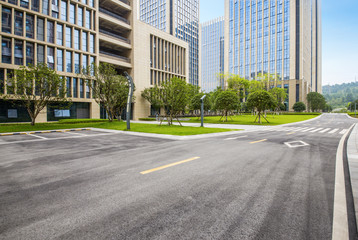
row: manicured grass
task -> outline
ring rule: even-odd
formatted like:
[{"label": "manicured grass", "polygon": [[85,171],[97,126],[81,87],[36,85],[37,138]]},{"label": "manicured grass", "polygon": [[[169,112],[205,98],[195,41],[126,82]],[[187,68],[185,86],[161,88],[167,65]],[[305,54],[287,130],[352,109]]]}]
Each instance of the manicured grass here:
[{"label": "manicured grass", "polygon": [[[262,120],[262,124],[254,123],[256,116],[248,115],[237,115],[229,117],[227,122],[220,121],[221,116],[205,117],[204,119],[204,123],[226,124],[252,125],[277,125],[296,122],[307,120],[317,117],[317,115],[274,115],[268,114],[267,116],[268,124],[263,118]],[[199,119],[195,117],[188,121],[189,122],[196,123],[200,123],[200,117]]]},{"label": "manicured grass", "polygon": [[[115,121],[111,123],[107,121],[108,122],[94,122],[66,123],[37,123],[34,127],[29,124],[0,124],[0,133],[13,132],[36,131],[45,130],[49,130],[81,128],[86,128],[90,127],[107,129],[120,130],[126,130],[126,122],[121,122]],[[234,131],[230,129],[205,128],[193,127],[189,127],[173,126],[163,125],[161,126],[153,124],[147,124],[131,123],[131,131],[135,132],[152,133],[174,135],[181,136],[190,135],[194,135],[232,131]]]}]

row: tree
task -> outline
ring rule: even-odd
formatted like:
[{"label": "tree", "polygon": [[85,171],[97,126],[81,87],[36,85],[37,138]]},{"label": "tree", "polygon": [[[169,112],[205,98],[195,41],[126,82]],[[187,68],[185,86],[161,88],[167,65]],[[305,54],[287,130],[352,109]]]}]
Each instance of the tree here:
[{"label": "tree", "polygon": [[161,102],[159,89],[157,85],[156,85],[153,87],[144,89],[141,94],[141,95],[144,99],[148,101],[155,110],[158,115],[160,112],[161,107],[163,107]]},{"label": "tree", "polygon": [[287,97],[287,93],[285,89],[284,88],[279,88],[277,87],[270,89],[270,91],[269,91],[275,99],[277,103],[277,105],[275,109],[277,111],[281,111],[283,103]]},{"label": "tree", "polygon": [[84,77],[88,79],[87,82],[88,86],[91,88],[92,92],[94,98],[97,103],[102,105],[106,111],[106,112],[111,123],[116,116],[119,121],[123,110],[126,106],[128,96],[129,88],[127,79],[124,76],[118,75],[113,65],[106,63],[102,63],[98,66],[93,65],[88,69],[84,71]]},{"label": "tree", "polygon": [[238,75],[232,75],[227,81],[228,90],[229,89],[235,91],[241,100],[247,97],[246,94],[246,93],[249,89],[250,83],[250,81],[243,78]]},{"label": "tree", "polygon": [[[151,88],[147,88],[142,91],[142,97],[150,103],[155,106],[159,108],[163,107],[165,111],[165,115],[168,121],[168,125],[172,124],[174,117],[178,120],[178,116],[180,113],[185,111],[185,109],[188,105],[190,92],[192,89],[186,81],[175,77],[165,82],[160,86],[155,86]],[[179,120],[180,126],[181,124]]]},{"label": "tree", "polygon": [[268,123],[268,121],[262,114],[265,110],[274,108],[277,106],[277,102],[275,98],[268,91],[264,90],[258,90],[253,92],[248,96],[247,103],[248,107],[252,109],[256,109],[257,110],[258,114],[254,122],[258,119],[258,123],[262,124],[261,119],[261,115]]},{"label": "tree", "polygon": [[[198,93],[192,98],[189,105],[189,109],[192,111],[199,110],[201,110],[201,98],[206,94],[202,93]],[[210,110],[211,106],[210,96],[206,96],[204,99],[204,111],[206,111]]]},{"label": "tree", "polygon": [[71,102],[66,97],[65,79],[59,75],[45,64],[39,64],[35,66],[31,65],[27,66],[22,66],[14,72],[14,77],[10,77],[7,81],[8,92],[12,92],[4,97],[6,100],[20,100],[20,104],[26,108],[31,120],[31,125],[35,125],[35,122],[38,115],[47,105],[51,104],[52,106],[57,105],[62,108],[71,106]]},{"label": "tree", "polygon": [[307,94],[308,109],[314,112],[318,110],[322,110],[325,108],[326,102],[326,101],[323,95],[319,93],[315,92],[311,92]]},{"label": "tree", "polygon": [[293,110],[296,112],[302,112],[306,110],[306,105],[302,102],[296,102],[293,106]]},{"label": "tree", "polygon": [[228,113],[231,111],[236,110],[240,108],[239,98],[236,93],[232,91],[227,90],[225,91],[221,91],[218,95],[215,101],[215,109],[216,109],[222,112],[222,118],[224,118],[223,122],[224,121],[227,121]]},{"label": "tree", "polygon": [[348,110],[353,111],[358,110],[358,99],[352,102],[347,106]]}]

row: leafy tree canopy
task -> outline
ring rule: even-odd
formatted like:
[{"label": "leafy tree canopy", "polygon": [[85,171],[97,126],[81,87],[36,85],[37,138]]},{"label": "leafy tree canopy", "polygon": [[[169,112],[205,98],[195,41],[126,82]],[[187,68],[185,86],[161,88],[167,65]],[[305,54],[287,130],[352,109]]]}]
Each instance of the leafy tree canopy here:
[{"label": "leafy tree canopy", "polygon": [[296,102],[293,106],[293,110],[296,112],[302,112],[306,110],[306,105],[302,102]]},{"label": "leafy tree canopy", "polygon": [[[258,113],[258,117],[254,120],[258,119],[258,123],[261,123],[261,117],[262,113],[266,110],[275,108],[277,105],[277,101],[270,92],[269,92],[265,90],[259,90],[252,92],[248,97],[247,102],[247,106],[251,109],[256,109]],[[264,117],[267,122],[269,121]]]}]

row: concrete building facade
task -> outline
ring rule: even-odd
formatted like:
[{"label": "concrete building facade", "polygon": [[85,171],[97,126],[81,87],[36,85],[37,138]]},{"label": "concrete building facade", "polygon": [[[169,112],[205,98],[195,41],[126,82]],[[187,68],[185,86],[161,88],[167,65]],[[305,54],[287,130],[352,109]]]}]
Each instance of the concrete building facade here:
[{"label": "concrete building facade", "polygon": [[201,90],[208,93],[214,90],[219,86],[223,87],[224,84],[222,74],[224,74],[224,23],[225,25],[224,16],[216,19],[200,24],[200,64]]},{"label": "concrete building facade", "polygon": [[[67,95],[73,102],[71,109],[65,110],[54,109],[47,107],[40,114],[36,121],[41,122],[57,120],[64,118],[105,118],[104,112],[93,98],[90,87],[86,85],[86,80],[79,77],[80,69],[93,63],[98,64],[102,62],[113,64],[120,75],[126,70],[133,78],[136,85],[136,101],[133,107],[133,119],[150,116],[150,106],[142,100],[140,94],[143,89],[153,84],[153,78],[157,78],[161,81],[172,76],[188,79],[188,44],[184,41],[137,20],[137,1],[121,0],[84,0],[80,1],[66,0],[32,0],[26,1],[6,0],[0,1],[1,23],[0,41],[2,42],[0,68],[0,93],[5,94],[12,94],[7,92],[6,83],[7,78],[20,66],[42,62],[55,70],[62,76],[66,78]],[[29,121],[26,110],[0,99],[0,122],[13,122]],[[151,66],[151,53],[157,50],[159,65]],[[156,41],[157,45],[152,43]]]},{"label": "concrete building facade", "polygon": [[178,0],[139,0],[138,18],[142,21],[149,24],[174,36],[189,43],[189,83],[196,85],[200,85],[199,80],[199,0],[188,0],[184,1]]},{"label": "concrete building facade", "polygon": [[275,80],[272,85],[288,89],[289,97],[286,102],[288,110],[292,111],[292,107],[295,102],[301,101],[306,102],[306,95],[310,92],[322,92],[321,60],[321,0],[253,0],[249,1],[239,0],[225,0],[225,73],[237,74],[248,79],[255,79],[260,74],[269,74],[274,76]]}]

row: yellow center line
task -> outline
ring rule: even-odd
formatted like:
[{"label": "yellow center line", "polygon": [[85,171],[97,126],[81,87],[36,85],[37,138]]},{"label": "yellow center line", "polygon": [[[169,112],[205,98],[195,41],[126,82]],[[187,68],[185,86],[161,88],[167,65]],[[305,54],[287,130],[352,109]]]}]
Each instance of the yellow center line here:
[{"label": "yellow center line", "polygon": [[148,170],[140,172],[140,173],[144,175],[150,173],[161,170],[167,168],[175,166],[181,164],[195,160],[199,159],[201,157],[195,157],[193,158],[192,158],[185,160],[177,162],[162,166]]},{"label": "yellow center line", "polygon": [[268,140],[266,139],[262,139],[262,140],[251,142],[249,143],[252,144],[263,142]]},{"label": "yellow center line", "polygon": [[296,132],[289,132],[291,133],[287,133],[287,135],[291,135],[295,133]]}]

